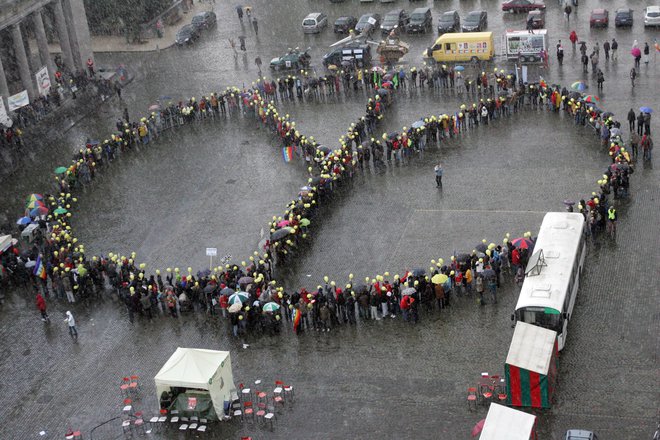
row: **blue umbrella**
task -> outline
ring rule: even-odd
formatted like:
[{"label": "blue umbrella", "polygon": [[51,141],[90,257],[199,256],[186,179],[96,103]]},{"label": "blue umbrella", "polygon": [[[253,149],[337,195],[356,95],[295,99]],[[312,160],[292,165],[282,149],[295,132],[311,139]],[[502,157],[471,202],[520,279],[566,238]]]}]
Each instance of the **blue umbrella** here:
[{"label": "blue umbrella", "polygon": [[650,114],[654,111],[649,107],[640,107],[640,110],[641,112]]},{"label": "blue umbrella", "polygon": [[464,67],[460,65],[458,65],[454,67],[454,70],[457,71],[463,71],[464,69]]},{"label": "blue umbrella", "polygon": [[29,217],[25,216],[18,219],[16,223],[19,225],[26,225],[32,222],[32,219]]},{"label": "blue umbrella", "polygon": [[412,125],[412,128],[420,128],[425,126],[425,124],[423,120],[417,120],[419,121],[415,121]]}]

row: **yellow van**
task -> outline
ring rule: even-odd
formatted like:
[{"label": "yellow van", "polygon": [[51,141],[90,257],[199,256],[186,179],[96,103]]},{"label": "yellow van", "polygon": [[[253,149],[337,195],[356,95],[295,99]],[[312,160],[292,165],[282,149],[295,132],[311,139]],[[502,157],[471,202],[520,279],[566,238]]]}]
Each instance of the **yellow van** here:
[{"label": "yellow van", "polygon": [[424,52],[423,56],[426,58],[432,58],[437,62],[460,62],[481,60],[482,61],[487,61],[492,59],[494,55],[494,42],[492,32],[461,32],[457,33],[447,33],[442,35],[435,41],[434,45]]}]

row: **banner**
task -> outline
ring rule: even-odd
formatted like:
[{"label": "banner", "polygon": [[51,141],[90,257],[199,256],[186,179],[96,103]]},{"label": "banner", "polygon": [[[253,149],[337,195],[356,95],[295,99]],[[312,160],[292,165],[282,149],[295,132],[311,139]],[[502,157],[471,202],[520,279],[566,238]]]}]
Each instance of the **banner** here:
[{"label": "banner", "polygon": [[2,96],[0,96],[0,124],[8,128],[10,128],[13,124],[13,122],[9,117],[7,113],[4,105],[4,101]]},{"label": "banner", "polygon": [[43,96],[48,95],[51,87],[51,83],[47,69],[44,65],[35,75],[37,83],[39,94]]},{"label": "banner", "polygon": [[9,111],[14,111],[25,106],[29,105],[29,99],[28,95],[27,90],[25,90],[17,94],[13,95],[8,98],[8,105]]}]

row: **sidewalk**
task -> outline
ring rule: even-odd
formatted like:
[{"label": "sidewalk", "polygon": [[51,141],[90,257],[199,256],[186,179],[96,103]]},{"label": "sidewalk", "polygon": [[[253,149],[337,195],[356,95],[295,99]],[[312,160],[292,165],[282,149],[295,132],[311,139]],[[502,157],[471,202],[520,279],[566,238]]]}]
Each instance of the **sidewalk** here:
[{"label": "sidewalk", "polygon": [[[165,26],[163,30],[163,38],[146,38],[144,43],[140,44],[130,44],[126,42],[125,36],[91,36],[93,52],[97,53],[110,52],[140,52],[155,51],[167,48],[174,45],[177,31],[185,25],[191,23],[192,17],[199,12],[213,9],[211,4],[195,2],[190,10],[186,12],[182,15],[182,20],[173,26]],[[49,44],[49,49],[50,53],[61,53],[61,49],[58,42],[54,44]],[[32,42],[36,51],[36,42]]]}]

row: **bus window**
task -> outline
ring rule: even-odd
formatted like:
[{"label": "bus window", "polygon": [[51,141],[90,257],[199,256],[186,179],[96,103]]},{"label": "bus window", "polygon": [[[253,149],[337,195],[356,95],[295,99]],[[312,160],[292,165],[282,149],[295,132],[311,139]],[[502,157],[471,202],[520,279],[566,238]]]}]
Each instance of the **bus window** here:
[{"label": "bus window", "polygon": [[451,50],[451,44],[449,43],[445,43],[445,52],[450,52]]},{"label": "bus window", "polygon": [[545,313],[543,309],[526,308],[518,312],[521,321],[556,331],[562,334],[562,327],[563,323],[561,314],[551,314]]}]

